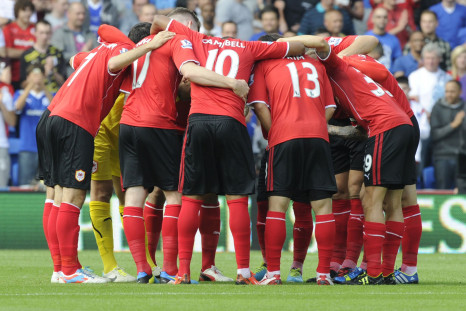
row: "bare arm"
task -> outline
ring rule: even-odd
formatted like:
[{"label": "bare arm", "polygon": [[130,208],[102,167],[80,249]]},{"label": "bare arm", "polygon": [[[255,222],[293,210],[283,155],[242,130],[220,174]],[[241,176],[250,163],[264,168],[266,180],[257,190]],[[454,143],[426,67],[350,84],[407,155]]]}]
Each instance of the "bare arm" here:
[{"label": "bare arm", "polygon": [[5,83],[6,84],[11,84],[11,66],[8,66],[2,70],[1,73],[0,77],[0,81]]},{"label": "bare arm", "polygon": [[7,47],[6,50],[7,56],[10,58],[15,59],[19,59],[24,52],[26,50],[20,49]]},{"label": "bare arm", "polygon": [[327,123],[332,117],[336,109],[335,107],[330,107],[325,110],[325,115]]},{"label": "bare arm", "polygon": [[358,36],[352,44],[348,47],[339,53],[338,56],[342,58],[342,57],[347,56],[358,54],[366,54],[370,52],[376,47],[379,42],[379,41],[376,37],[368,35],[364,35],[362,36]]},{"label": "bare arm", "polygon": [[290,50],[291,52],[291,48],[292,44],[291,43],[295,43],[296,42],[304,44],[304,46],[308,48],[312,48],[316,49],[316,53],[322,58],[326,58],[330,52],[330,47],[326,40],[323,38],[318,36],[306,35],[300,35],[302,36],[298,36],[286,38],[281,38],[276,41],[285,42],[290,42]]},{"label": "bare arm", "polygon": [[246,81],[242,80],[238,80],[233,78],[229,78],[221,75],[197,65],[193,62],[190,62],[183,64],[180,70],[184,78],[199,85],[231,89],[237,95],[245,100],[249,91],[249,87]]},{"label": "bare arm", "polygon": [[15,126],[17,121],[17,117],[16,116],[15,111],[11,111],[6,108],[3,102],[3,92],[4,91],[0,90],[0,111],[7,125],[8,124],[10,126]]},{"label": "bare arm", "polygon": [[265,130],[268,133],[271,127],[271,123],[272,123],[270,110],[268,108],[264,103],[255,102],[254,105],[254,111],[260,122],[262,126]]},{"label": "bare arm", "polygon": [[342,137],[346,139],[351,139],[362,140],[367,138],[367,134],[362,128],[358,127],[354,127],[350,125],[348,126],[343,126],[343,127],[331,125],[327,124],[329,135],[333,135]]},{"label": "bare arm", "polygon": [[154,34],[160,31],[165,30],[170,22],[171,19],[169,17],[162,15],[155,15],[150,31],[150,34]]},{"label": "bare arm", "polygon": [[129,51],[113,57],[109,60],[108,65],[109,71],[115,73],[130,65],[137,59],[149,52],[160,47],[173,37],[175,34],[171,32],[164,31],[159,33],[150,41],[136,48]]},{"label": "bare arm", "polygon": [[15,106],[15,110],[19,111],[23,109],[26,103],[26,100],[29,94],[33,87],[33,84],[28,82],[26,87],[22,93],[18,98],[16,101]]},{"label": "bare arm", "polygon": [[407,10],[403,10],[396,26],[389,31],[387,32],[393,35],[395,35],[402,31],[406,29],[407,26],[409,21],[408,16],[408,12]]}]

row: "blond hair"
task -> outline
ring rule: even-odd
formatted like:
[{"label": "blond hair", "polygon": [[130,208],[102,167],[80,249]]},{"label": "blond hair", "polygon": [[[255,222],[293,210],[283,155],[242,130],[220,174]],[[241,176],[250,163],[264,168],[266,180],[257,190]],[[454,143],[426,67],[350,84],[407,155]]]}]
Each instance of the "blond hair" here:
[{"label": "blond hair", "polygon": [[451,73],[453,79],[457,79],[458,77],[458,69],[456,65],[456,61],[460,54],[465,53],[466,53],[466,47],[462,45],[461,45],[459,46],[458,46],[452,50],[451,57],[452,66]]}]

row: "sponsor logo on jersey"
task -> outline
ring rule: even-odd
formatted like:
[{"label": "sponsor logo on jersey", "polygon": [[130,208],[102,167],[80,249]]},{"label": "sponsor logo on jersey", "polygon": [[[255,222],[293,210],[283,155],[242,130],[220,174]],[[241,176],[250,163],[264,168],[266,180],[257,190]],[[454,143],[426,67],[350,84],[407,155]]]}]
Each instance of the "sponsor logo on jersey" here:
[{"label": "sponsor logo on jersey", "polygon": [[192,44],[189,40],[183,39],[185,40],[181,40],[181,48],[188,49],[192,49]]},{"label": "sponsor logo on jersey", "polygon": [[328,44],[331,46],[337,46],[342,42],[342,38],[334,37],[330,37],[329,41],[328,39]]},{"label": "sponsor logo on jersey", "polygon": [[93,173],[97,172],[98,168],[98,163],[97,161],[93,161],[92,173]]},{"label": "sponsor logo on jersey", "polygon": [[82,170],[76,170],[75,177],[75,178],[78,182],[82,182],[85,178],[86,173]]}]

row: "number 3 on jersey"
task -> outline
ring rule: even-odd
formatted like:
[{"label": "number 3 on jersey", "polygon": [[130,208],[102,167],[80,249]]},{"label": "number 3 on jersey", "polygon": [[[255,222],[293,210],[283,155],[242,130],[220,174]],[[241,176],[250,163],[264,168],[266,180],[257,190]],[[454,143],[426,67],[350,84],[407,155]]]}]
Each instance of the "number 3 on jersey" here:
[{"label": "number 3 on jersey", "polygon": [[[311,98],[316,98],[320,96],[320,87],[317,70],[313,64],[306,62],[301,63],[303,69],[310,69],[311,73],[307,73],[306,76],[307,80],[313,82],[315,86],[313,89],[304,88],[306,95]],[[289,69],[292,81],[293,89],[293,97],[301,97],[300,85],[299,80],[298,71],[295,63],[293,62],[286,65]]]},{"label": "number 3 on jersey", "polygon": [[[228,77],[232,78],[236,78],[238,72],[239,64],[239,57],[236,51],[227,49],[221,51],[219,55],[217,56],[219,49],[216,49],[208,51],[209,54],[206,63],[205,68],[214,71],[218,74]],[[225,61],[229,57],[231,61],[229,72],[226,76],[224,73],[224,65]],[[215,69],[213,68],[215,63]]]}]

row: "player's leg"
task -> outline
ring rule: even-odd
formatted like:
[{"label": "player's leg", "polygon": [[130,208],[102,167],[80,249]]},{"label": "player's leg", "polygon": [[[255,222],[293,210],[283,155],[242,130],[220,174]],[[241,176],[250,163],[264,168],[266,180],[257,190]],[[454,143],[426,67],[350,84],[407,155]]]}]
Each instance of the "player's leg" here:
[{"label": "player's leg", "polygon": [[404,233],[405,227],[403,220],[403,216],[401,204],[401,200],[403,189],[397,190],[389,190],[386,195],[385,200],[384,209],[386,221],[385,220],[386,229],[385,240],[383,245],[382,258],[382,270],[385,282],[385,284],[395,284],[394,273],[394,267],[396,258],[401,242]]},{"label": "player's leg", "polygon": [[215,265],[215,257],[221,230],[220,205],[217,195],[206,195],[199,214],[199,231],[201,235],[202,247],[202,266],[199,281],[211,281],[230,282],[234,280],[225,276]]},{"label": "player's leg", "polygon": [[281,284],[280,271],[280,262],[282,249],[286,238],[286,212],[288,208],[290,200],[288,197],[272,195],[269,198],[269,209],[267,213],[265,233],[265,240],[267,252],[266,255],[268,266],[268,272],[261,282],[261,285]]},{"label": "player's leg", "polygon": [[144,208],[144,219],[146,231],[146,252],[147,252],[146,256],[149,264],[152,268],[153,274],[154,276],[159,277],[161,272],[161,268],[157,266],[156,257],[156,251],[162,229],[163,213],[163,209],[165,201],[165,197],[162,190],[157,187],[155,187],[153,191],[149,194],[146,200]]}]

